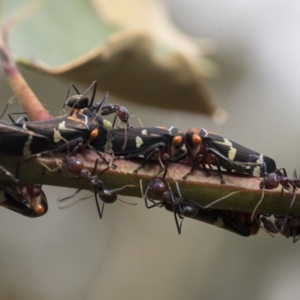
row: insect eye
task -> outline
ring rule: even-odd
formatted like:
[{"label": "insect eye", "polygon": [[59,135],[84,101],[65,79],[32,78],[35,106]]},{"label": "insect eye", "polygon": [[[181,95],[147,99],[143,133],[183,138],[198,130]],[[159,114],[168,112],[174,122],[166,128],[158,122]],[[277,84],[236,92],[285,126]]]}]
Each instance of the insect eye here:
[{"label": "insect eye", "polygon": [[45,207],[40,203],[36,205],[34,209],[34,210],[37,215],[41,215],[45,214]]},{"label": "insect eye", "polygon": [[175,136],[173,139],[173,144],[176,146],[181,146],[181,145],[183,142],[182,136],[178,135],[179,136]]},{"label": "insect eye", "polygon": [[99,132],[98,129],[94,129],[90,134],[90,139],[94,139],[98,136]]},{"label": "insect eye", "polygon": [[192,142],[193,146],[196,146],[201,144],[202,142],[202,140],[200,136],[196,134],[193,134],[192,138]]}]

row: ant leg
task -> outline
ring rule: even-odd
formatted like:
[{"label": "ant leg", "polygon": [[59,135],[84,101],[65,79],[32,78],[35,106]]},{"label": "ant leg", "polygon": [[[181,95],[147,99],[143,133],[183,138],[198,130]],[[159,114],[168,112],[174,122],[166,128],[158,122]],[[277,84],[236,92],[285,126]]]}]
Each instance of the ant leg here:
[{"label": "ant leg", "polygon": [[64,109],[65,106],[70,93],[71,87],[73,87],[77,94],[80,95],[80,93],[76,86],[72,83],[71,83],[68,88],[66,96],[62,106],[60,110],[59,115],[61,115],[63,111],[66,115],[67,114],[65,110]]},{"label": "ant leg", "polygon": [[137,185],[124,185],[123,187],[114,189],[109,191],[114,192],[120,191],[128,187],[137,187]]},{"label": "ant leg", "polygon": [[91,88],[94,87],[93,90],[92,95],[89,106],[92,106],[93,103],[95,98],[97,87],[97,81],[93,81],[92,83],[84,93],[83,95],[86,95]]},{"label": "ant leg", "polygon": [[118,167],[114,164],[113,163],[113,159],[111,160],[107,160],[105,156],[100,152],[97,150],[92,146],[88,144],[87,146],[86,144],[86,148],[91,150],[99,156],[109,167],[113,167],[115,169]]},{"label": "ant leg", "polygon": [[19,179],[18,179],[10,172],[6,169],[0,165],[0,171],[1,171],[7,176],[11,178],[14,182],[14,183],[18,183],[19,181]]},{"label": "ant leg", "polygon": [[127,130],[125,126],[124,130],[125,132],[125,136],[124,143],[122,149],[123,151],[126,147],[127,141]]},{"label": "ant leg", "polygon": [[[173,209],[175,221],[178,232],[178,234],[181,234],[183,219],[184,221],[184,217],[183,217],[178,213],[176,211],[177,205],[176,208],[174,206],[174,211]],[[178,218],[182,220],[180,222],[179,224]]]},{"label": "ant leg", "polygon": [[[282,223],[280,231],[281,229],[282,231],[287,221],[289,212],[290,212],[290,210],[292,207],[296,198],[296,192],[295,194],[296,186],[294,186],[293,189],[293,196],[291,200],[289,205],[288,210],[285,217],[283,222]],[[294,229],[295,231],[295,228]]]},{"label": "ant leg", "polygon": [[232,192],[227,195],[220,198],[216,200],[215,200],[209,204],[203,207],[203,209],[207,209],[209,208],[217,203],[218,203],[237,193],[239,193],[242,191],[236,191]]},{"label": "ant leg", "polygon": [[169,156],[166,160],[166,162],[164,166],[164,172],[162,177],[162,181],[164,181],[166,177],[169,163]]},{"label": "ant leg", "polygon": [[297,233],[297,227],[294,227],[293,232],[293,243],[295,243],[299,240],[300,236],[299,235],[297,239],[297,235],[298,231]]},{"label": "ant leg", "polygon": [[262,195],[260,199],[254,208],[252,213],[251,216],[251,220],[253,223],[254,216],[258,208],[262,202],[264,198],[265,184],[264,184],[262,188]]},{"label": "ant leg", "polygon": [[[91,174],[92,175],[94,175],[98,165],[98,158],[95,162],[93,170]],[[100,174],[97,174],[99,175],[103,172],[102,170]],[[106,167],[105,172],[107,169]]]},{"label": "ant leg", "polygon": [[[130,115],[129,118],[135,117],[138,121],[141,126],[141,127],[145,127],[144,126],[140,119],[137,115]],[[128,125],[129,125],[129,124],[128,123]]]},{"label": "ant leg", "polygon": [[46,169],[51,172],[57,172],[61,171],[62,168],[60,164],[57,160],[58,159],[54,159],[56,160],[56,164],[58,165],[56,168],[52,169],[48,167],[48,166],[41,162],[38,162],[44,167],[44,171]]},{"label": "ant leg", "polygon": [[[116,122],[117,118],[117,113],[115,113],[115,116],[112,123],[112,128],[115,129]],[[122,148],[122,150],[123,150],[123,149]]]},{"label": "ant leg", "polygon": [[[103,105],[107,99],[109,95],[109,93],[110,92],[106,91],[100,103],[97,104],[97,107],[95,104],[93,112],[94,111],[96,113],[98,113],[101,109]],[[100,113],[101,115],[101,112]]]},{"label": "ant leg", "polygon": [[[62,202],[72,198],[78,194],[83,188],[84,187],[80,188],[79,188],[73,195],[66,197],[58,199],[57,202]],[[81,199],[80,200],[81,202]]]},{"label": "ant leg", "polygon": [[101,220],[103,215],[104,210],[104,206],[105,204],[106,203],[102,202],[102,209],[100,206],[98,199],[98,197],[96,189],[95,190],[95,194],[94,192],[95,198],[95,200],[97,208],[98,214]]},{"label": "ant leg", "polygon": [[273,237],[274,237],[271,233],[275,234],[279,232],[279,231],[278,227],[269,219],[265,217],[267,216],[262,216],[260,219],[263,224],[264,225],[260,227],[264,230]]},{"label": "ant leg", "polygon": [[[178,234],[181,234],[182,226],[182,224],[184,217],[179,213],[176,211],[179,209],[179,205],[175,203],[174,195],[170,187],[171,186],[169,186],[172,203],[173,207],[173,211],[176,225],[178,232]],[[182,220],[179,223],[178,218]],[[180,188],[178,187],[180,186],[176,185],[178,189]],[[181,195],[180,191],[179,192]]]},{"label": "ant leg", "polygon": [[[75,145],[76,143],[76,148],[75,146],[76,152],[80,146],[81,146],[83,141],[82,138],[77,138],[70,142],[64,139],[64,140],[66,143],[54,148],[50,150],[45,151],[38,154],[30,157],[28,160],[33,159],[31,158],[39,157],[45,155],[47,155],[61,151],[67,148],[69,149],[69,147]],[[71,153],[73,154],[75,152],[74,149]]]},{"label": "ant leg", "polygon": [[[0,119],[2,119],[8,108],[10,104],[14,103],[14,99],[16,98],[16,95],[13,95],[7,102],[0,116]],[[9,118],[11,118],[9,113],[8,117],[9,115]]]}]

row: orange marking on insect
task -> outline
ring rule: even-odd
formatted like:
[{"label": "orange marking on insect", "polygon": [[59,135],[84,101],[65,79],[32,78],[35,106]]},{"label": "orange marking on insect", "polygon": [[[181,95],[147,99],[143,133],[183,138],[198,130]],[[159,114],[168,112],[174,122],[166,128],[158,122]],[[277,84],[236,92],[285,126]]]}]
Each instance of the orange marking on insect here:
[{"label": "orange marking on insect", "polygon": [[173,139],[173,144],[177,146],[180,146],[181,145],[183,141],[182,136],[178,135],[179,136],[175,136]]},{"label": "orange marking on insect", "polygon": [[94,129],[90,134],[89,138],[90,136],[90,139],[94,140],[92,139],[95,139],[99,134],[99,130],[98,129]]},{"label": "orange marking on insect", "polygon": [[199,135],[195,134],[193,134],[192,139],[193,146],[197,146],[201,144],[202,143],[202,139]]},{"label": "orange marking on insect", "polygon": [[45,212],[45,207],[41,204],[37,204],[34,209],[35,213],[38,215],[43,215]]}]

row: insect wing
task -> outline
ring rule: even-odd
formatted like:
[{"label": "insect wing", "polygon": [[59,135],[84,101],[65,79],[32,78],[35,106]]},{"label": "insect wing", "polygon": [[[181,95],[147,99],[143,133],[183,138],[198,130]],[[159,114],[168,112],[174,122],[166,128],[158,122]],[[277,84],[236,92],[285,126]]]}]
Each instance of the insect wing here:
[{"label": "insect wing", "polygon": [[195,218],[201,221],[202,217],[208,220],[208,218],[215,221],[211,224],[213,225],[242,236],[246,237],[251,235],[252,234],[250,228],[248,228],[239,222],[236,219],[229,216],[226,211],[218,210],[212,210],[204,211],[203,210],[199,212],[199,213]]},{"label": "insect wing", "polygon": [[243,146],[237,143],[212,133],[208,133],[204,138],[203,136],[203,141],[207,147],[209,147],[211,151],[219,157],[224,159],[226,161],[230,160],[230,161],[234,162],[233,168],[241,172],[248,173],[252,174],[254,167],[243,165],[243,163],[254,164],[260,164],[265,163],[266,167],[267,174],[276,170],[276,164],[274,160],[257,152]]},{"label": "insect wing", "polygon": [[0,189],[0,204],[1,206],[20,214],[24,215],[25,216],[31,216],[32,214],[32,212],[26,204],[18,201],[15,199],[14,195],[10,193],[4,189]]},{"label": "insect wing", "polygon": [[49,121],[37,121],[27,122],[23,124],[23,128],[33,131],[36,133],[41,134],[47,137],[51,142],[51,148],[55,146],[61,142],[70,141],[79,137],[85,138],[89,133],[87,125],[83,122],[79,122],[77,116],[76,118],[70,117],[59,117]]},{"label": "insect wing", "polygon": [[147,127],[143,128],[127,128],[127,141],[126,146],[124,150],[122,150],[124,144],[125,136],[125,129],[117,129],[111,130],[111,133],[113,141],[113,151],[115,155],[128,156],[136,156],[152,150],[159,146],[160,144],[163,145],[168,142],[172,140],[172,136],[168,128],[158,127]]},{"label": "insect wing", "polygon": [[25,130],[21,128],[5,122],[0,120],[0,153],[5,155],[22,156],[27,157],[44,151],[48,149],[50,145],[50,140],[45,136],[31,131]]}]

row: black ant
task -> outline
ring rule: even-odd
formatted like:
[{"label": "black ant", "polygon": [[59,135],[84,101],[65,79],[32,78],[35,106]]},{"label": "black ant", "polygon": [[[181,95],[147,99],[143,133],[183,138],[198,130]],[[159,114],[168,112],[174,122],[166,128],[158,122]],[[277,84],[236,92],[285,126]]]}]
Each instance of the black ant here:
[{"label": "black ant", "polygon": [[[216,200],[209,205],[203,206],[191,200],[182,197],[178,183],[174,180],[176,187],[177,192],[173,193],[169,184],[167,188],[164,182],[165,178],[167,174],[168,162],[164,167],[163,165],[164,171],[162,180],[156,176],[152,177],[144,193],[142,184],[142,180],[140,180],[140,185],[142,197],[144,199],[146,207],[149,209],[155,207],[163,207],[172,206],[176,225],[179,235],[181,232],[182,224],[184,217],[195,218],[201,210],[205,210],[214,204],[225,199],[233,194],[238,192],[233,192],[226,196]],[[158,197],[163,201],[156,201],[148,197],[148,193],[151,193],[154,197]],[[153,203],[150,206],[148,202]],[[181,220],[179,223],[179,218]]]},{"label": "black ant", "polygon": [[300,236],[300,217],[298,216],[294,216],[288,215],[284,217],[276,216],[275,217],[275,223],[280,230],[279,230],[281,234],[287,237],[287,238],[291,236],[293,237],[293,243],[295,243],[299,240]]},{"label": "black ant", "polygon": [[297,172],[294,166],[293,171],[293,178],[291,178],[287,177],[286,169],[282,168],[278,169],[273,172],[266,175],[260,183],[260,189],[262,189],[262,194],[261,198],[256,205],[253,211],[252,215],[252,219],[257,209],[260,205],[262,202],[264,198],[264,190],[266,189],[268,190],[277,188],[280,184],[282,186],[282,190],[281,194],[283,194],[283,190],[289,190],[291,187],[293,196],[291,200],[289,205],[287,214],[288,214],[296,198],[296,189],[300,187],[300,181],[297,176]]},{"label": "black ant", "polygon": [[[70,115],[73,115],[74,111],[74,110],[78,110],[88,108],[92,106],[96,93],[97,86],[97,82],[95,80],[87,89],[83,94],[80,93],[76,86],[72,83],[70,85],[67,92],[66,98],[61,109],[63,112],[66,105],[72,109]],[[69,97],[71,86],[75,90],[77,94]],[[91,100],[86,96],[90,89],[92,89],[93,87],[93,90]],[[108,96],[108,93],[106,93],[104,99],[100,102],[103,103],[105,101]],[[99,110],[100,108],[102,106],[99,106]]]},{"label": "black ant", "polygon": [[[84,179],[87,184],[91,185],[94,189],[94,194],[98,212],[100,219],[101,219],[103,215],[104,203],[112,203],[119,199],[118,198],[116,192],[120,191],[127,187],[135,187],[135,185],[126,185],[120,188],[115,189],[111,190],[106,187],[102,181],[98,179],[98,176],[105,172],[109,167],[105,168],[101,173],[97,175],[93,175],[97,169],[98,161],[97,159],[92,173],[84,167],[82,160],[74,156],[67,156],[62,159],[61,164],[57,168],[51,171],[57,171],[62,169],[67,175],[67,176],[73,179]],[[58,200],[59,203],[72,198],[80,192],[83,188],[82,186],[72,195]],[[84,199],[81,199],[69,205],[59,208],[66,208],[72,206],[76,203]],[[103,201],[102,208],[98,201],[98,197]],[[75,177],[70,177],[68,173],[75,175]],[[45,166],[47,169],[49,167]],[[121,200],[119,201],[126,202]]]},{"label": "black ant", "polygon": [[[70,115],[72,115],[78,110],[86,108],[90,109],[93,112],[97,113],[100,111],[101,116],[111,115],[109,114],[116,113],[112,124],[110,125],[111,129],[115,128],[116,119],[119,118],[123,128],[123,124],[125,124],[125,139],[122,151],[125,149],[127,140],[127,133],[126,128],[130,128],[129,119],[133,117],[136,117],[142,127],[144,127],[141,121],[137,115],[130,115],[128,110],[123,106],[116,104],[111,104],[103,105],[108,97],[109,93],[106,92],[103,99],[99,102],[93,103],[95,96],[97,87],[97,83],[95,80],[86,91],[82,95],[79,91],[75,85],[71,83],[67,93],[66,99],[63,104],[62,108],[63,112],[65,105],[73,109],[72,110]],[[70,97],[68,97],[71,87],[73,87],[77,94]],[[93,87],[93,91],[92,95],[91,100],[86,95]]]},{"label": "black ant", "polygon": [[[142,180],[140,180],[140,184],[142,196],[145,202],[145,204],[148,209],[152,208],[156,206],[158,207],[162,207],[169,204],[173,206],[173,211],[176,225],[179,235],[181,232],[182,224],[184,217],[192,217],[197,215],[200,206],[192,201],[182,198],[179,189],[177,182],[175,182],[177,189],[177,194],[172,192],[172,191],[168,183],[168,189],[163,181],[156,177],[153,177],[150,182],[144,193],[143,191]],[[156,197],[160,197],[162,201],[157,202],[147,197],[149,192]],[[148,202],[152,202],[152,205],[149,205]],[[178,219],[181,219],[180,223]]]}]

